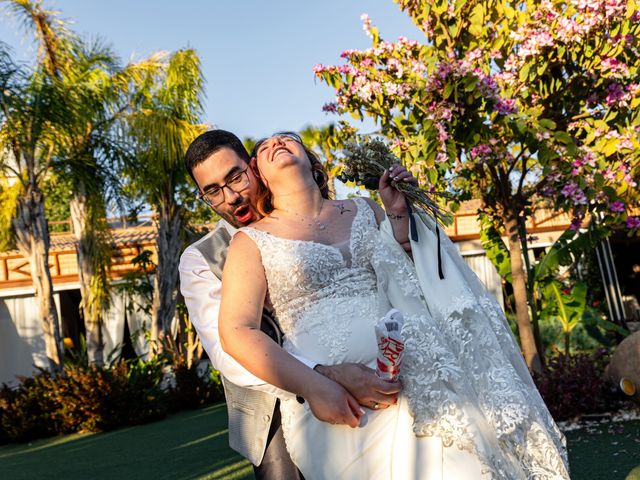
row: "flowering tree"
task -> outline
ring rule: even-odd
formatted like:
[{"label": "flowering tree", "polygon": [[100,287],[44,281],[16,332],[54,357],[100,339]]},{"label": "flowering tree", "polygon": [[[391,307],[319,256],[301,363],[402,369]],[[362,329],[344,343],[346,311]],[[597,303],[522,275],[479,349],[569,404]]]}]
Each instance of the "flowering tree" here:
[{"label": "flowering tree", "polygon": [[381,133],[392,141],[398,155],[432,192],[446,190],[458,201],[473,197],[482,197],[487,224],[506,232],[518,328],[523,352],[530,368],[541,368],[529,311],[533,307],[531,281],[527,279],[525,224],[533,204],[547,199],[553,206],[573,213],[572,230],[579,230],[588,212],[602,224],[626,222],[628,228],[638,230],[640,219],[629,214],[638,200],[638,107],[640,100],[638,41],[640,12],[635,1],[611,0],[557,0],[509,2],[505,0],[433,0],[395,0],[427,37],[422,43],[402,37],[396,42],[385,42],[367,15],[363,15],[364,30],[372,39],[371,49],[343,51],[344,66],[314,66],[315,74],[336,90],[336,101],[324,106],[325,111],[339,113],[349,112],[358,119],[369,115],[380,125]]}]

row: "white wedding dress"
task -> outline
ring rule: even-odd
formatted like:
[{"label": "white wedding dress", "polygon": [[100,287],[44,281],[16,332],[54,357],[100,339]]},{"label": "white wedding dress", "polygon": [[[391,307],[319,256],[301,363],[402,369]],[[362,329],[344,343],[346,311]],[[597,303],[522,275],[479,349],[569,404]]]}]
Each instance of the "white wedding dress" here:
[{"label": "white wedding dress", "polygon": [[[405,355],[402,368],[403,390],[397,406],[378,411],[367,410],[359,428],[324,423],[316,419],[306,405],[284,396],[281,403],[285,441],[292,458],[307,480],[322,479],[429,479],[473,480],[482,479],[568,479],[568,464],[563,439],[536,390],[497,305],[471,278],[445,237],[443,256],[445,271],[457,284],[437,283],[438,277],[422,280],[404,252],[378,228],[373,211],[363,199],[356,199],[357,210],[347,245],[333,246],[310,241],[285,239],[247,226],[241,230],[255,241],[261,252],[271,300],[285,337],[284,348],[290,352],[327,365],[353,361],[374,367],[377,351],[374,324],[392,306],[404,312]],[[433,233],[422,225],[420,231],[423,252],[416,259],[417,268],[432,277],[432,267],[423,264],[425,252],[433,248]],[[429,300],[429,288],[437,298]]]}]

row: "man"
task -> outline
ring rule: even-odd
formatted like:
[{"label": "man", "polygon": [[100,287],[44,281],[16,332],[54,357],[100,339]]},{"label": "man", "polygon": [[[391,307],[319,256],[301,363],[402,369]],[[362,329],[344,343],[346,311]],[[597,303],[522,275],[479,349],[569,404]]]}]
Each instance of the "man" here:
[{"label": "man", "polygon": [[[221,130],[212,130],[201,135],[191,144],[185,156],[185,166],[198,187],[201,198],[223,218],[213,231],[187,248],[181,258],[179,269],[181,288],[191,320],[214,367],[222,373],[229,416],[229,440],[232,447],[252,462],[257,479],[295,479],[301,477],[289,457],[284,444],[276,389],[249,373],[222,350],[217,329],[221,290],[221,278],[228,244],[236,229],[260,218],[254,207],[257,191],[257,182],[250,164],[251,160],[240,140],[232,133]],[[317,365],[303,358],[297,358],[310,367],[340,384],[364,406],[371,408],[387,408],[395,403],[401,385],[380,380],[372,370],[362,365],[350,364],[331,366]],[[264,311],[261,329],[273,339],[281,344],[281,333],[269,311]]]}]

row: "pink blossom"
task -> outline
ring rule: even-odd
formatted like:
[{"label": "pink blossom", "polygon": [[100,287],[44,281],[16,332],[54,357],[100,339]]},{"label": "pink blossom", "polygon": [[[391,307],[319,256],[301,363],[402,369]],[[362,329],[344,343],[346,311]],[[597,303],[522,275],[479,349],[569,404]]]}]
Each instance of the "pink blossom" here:
[{"label": "pink blossom", "polygon": [[618,201],[614,201],[616,202],[612,202],[609,206],[609,208],[611,212],[620,213],[624,212],[625,208],[625,206],[624,202]]},{"label": "pink blossom", "polygon": [[448,157],[446,153],[441,151],[436,155],[435,162],[438,163],[443,163],[448,161]]},{"label": "pink blossom", "polygon": [[410,40],[406,37],[404,36],[400,36],[398,40],[398,42],[401,46],[405,46],[411,48],[412,48],[418,45],[418,42],[415,40]]},{"label": "pink blossom", "polygon": [[480,93],[485,97],[491,98],[495,98],[498,93],[499,89],[498,85],[494,78],[488,75],[486,77],[480,70],[480,74],[478,76],[481,80],[480,79],[479,89]]},{"label": "pink blossom", "polygon": [[432,37],[434,33],[433,26],[431,22],[431,18],[430,17],[423,21],[423,22],[421,26],[422,31],[425,33],[427,37]]},{"label": "pink blossom", "polygon": [[582,222],[582,218],[580,217],[576,217],[572,218],[569,228],[570,230],[575,231],[579,230],[581,228]]},{"label": "pink blossom", "polygon": [[623,180],[627,183],[629,187],[635,188],[637,185],[637,181],[636,183],[629,173],[626,174],[624,175]]},{"label": "pink blossom", "polygon": [[554,40],[552,36],[546,31],[536,31],[534,32],[530,32],[526,39],[518,51],[518,55],[523,58],[530,56],[537,55],[543,47],[553,46]]},{"label": "pink blossom", "polygon": [[465,57],[471,64],[482,57],[482,49],[477,48],[469,52],[468,51]]},{"label": "pink blossom", "polygon": [[516,77],[515,74],[509,71],[504,71],[494,75],[494,78],[504,83],[504,84],[508,84],[514,81]]},{"label": "pink blossom", "polygon": [[436,128],[438,131],[438,141],[442,143],[448,141],[449,137],[448,133],[445,128],[442,124],[438,122],[438,123],[435,124]]},{"label": "pink blossom", "polygon": [[547,185],[543,187],[541,192],[543,196],[549,197],[553,197],[555,195],[555,191],[552,187]]},{"label": "pink blossom", "polygon": [[367,13],[363,13],[360,18],[363,23],[363,29],[370,38],[373,38],[373,35],[371,31],[372,23],[371,19]]},{"label": "pink blossom", "polygon": [[548,175],[547,176],[548,181],[552,182],[553,183],[557,182],[562,178],[562,174],[558,172],[553,172]]},{"label": "pink blossom", "polygon": [[550,133],[547,131],[537,131],[535,134],[537,140],[540,141],[548,140],[550,137]]},{"label": "pink blossom", "polygon": [[578,185],[572,182],[570,182],[562,188],[561,192],[564,196],[573,201],[574,205],[585,205],[587,202],[587,198],[584,192],[580,189]]},{"label": "pink blossom", "polygon": [[595,167],[596,165],[596,158],[593,152],[589,151],[585,151],[583,157],[582,155],[582,160],[583,164],[585,164],[591,167]]},{"label": "pink blossom", "polygon": [[361,53],[357,50],[351,49],[347,49],[342,52],[340,56],[342,58],[347,58],[353,56],[354,54]]},{"label": "pink blossom", "polygon": [[484,158],[490,154],[491,152],[491,148],[489,145],[485,144],[479,144],[475,146],[470,150],[470,155],[472,159],[480,158]]},{"label": "pink blossom", "polygon": [[566,43],[579,40],[579,33],[580,29],[576,22],[572,19],[564,17],[559,17],[557,21],[557,27],[556,34],[558,39]]},{"label": "pink blossom", "polygon": [[623,137],[618,144],[619,148],[632,150],[634,147],[633,143],[629,138]]},{"label": "pink blossom", "polygon": [[510,55],[505,62],[504,67],[505,71],[512,71],[517,69],[517,59],[514,55]]},{"label": "pink blossom", "polygon": [[626,224],[627,228],[632,229],[639,229],[640,227],[640,217],[628,217],[626,221]]},{"label": "pink blossom", "polygon": [[610,107],[612,106],[616,106],[620,107],[628,105],[628,94],[620,84],[616,83],[611,83],[607,88],[607,95],[605,101],[606,105]]},{"label": "pink blossom", "polygon": [[446,121],[450,121],[452,118],[452,110],[448,108],[444,107],[440,110],[440,115],[442,119]]},{"label": "pink blossom", "polygon": [[615,75],[619,74],[624,75],[628,74],[628,68],[626,64],[622,62],[615,58],[606,58],[601,61],[601,71],[606,72],[608,71]]},{"label": "pink blossom", "polygon": [[606,168],[603,173],[604,178],[610,181],[611,181],[615,180],[615,172],[610,168]]},{"label": "pink blossom", "polygon": [[315,64],[312,70],[317,76],[321,76],[322,72],[325,70],[325,66],[321,64]]},{"label": "pink blossom", "polygon": [[326,113],[338,113],[338,107],[337,103],[333,102],[329,103],[327,103],[322,107],[322,111]]},{"label": "pink blossom", "polygon": [[517,112],[517,107],[515,99],[504,99],[500,98],[494,103],[494,108],[499,114],[503,115],[507,115],[512,114]]},{"label": "pink blossom", "polygon": [[395,75],[397,78],[401,78],[404,74],[404,68],[401,62],[395,58],[391,58],[387,61],[387,65],[389,69],[389,70],[393,70],[395,71]]}]

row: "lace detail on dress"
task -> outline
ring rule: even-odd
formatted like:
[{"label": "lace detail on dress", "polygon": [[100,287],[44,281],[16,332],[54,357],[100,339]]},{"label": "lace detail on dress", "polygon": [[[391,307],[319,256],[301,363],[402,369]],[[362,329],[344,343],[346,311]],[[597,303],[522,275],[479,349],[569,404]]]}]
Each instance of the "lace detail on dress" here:
[{"label": "lace detail on dress", "polygon": [[[450,291],[426,293],[431,315],[426,315],[416,307],[416,301],[423,298],[413,265],[408,262],[402,250],[380,241],[380,247],[372,259],[379,279],[383,278],[392,305],[406,312],[403,333],[405,349],[402,371],[403,392],[407,397],[414,415],[414,431],[417,435],[440,436],[445,445],[454,445],[477,455],[490,478],[568,479],[568,463],[563,439],[527,372],[523,374],[515,367],[521,360],[521,354],[507,326],[502,311],[488,294],[475,294],[463,283]],[[400,290],[393,291],[393,285],[400,285]]]},{"label": "lace detail on dress", "polygon": [[[350,259],[349,263],[337,247],[312,241],[287,239],[250,227],[240,229],[252,238],[260,250],[267,280],[271,300],[282,331],[290,340],[316,328],[323,344],[328,347],[331,360],[337,362],[347,353],[347,340],[352,333],[350,326],[353,309],[353,298],[377,295],[377,284],[373,270],[367,261],[368,254],[363,232],[375,230],[375,216],[364,200],[354,199],[357,209],[352,223],[349,241]],[[373,322],[379,312],[374,312]]]},{"label": "lace detail on dress", "polygon": [[415,267],[398,244],[385,239],[377,227],[374,212],[363,199],[355,199],[357,210],[350,231],[350,265],[336,247],[310,241],[284,239],[250,227],[240,229],[255,241],[260,250],[274,310],[284,333],[286,350],[330,363],[374,359],[377,350],[372,326],[389,305],[398,308],[406,315],[403,330],[405,352],[401,377],[403,389],[414,417],[413,429],[417,436],[440,436],[446,446],[453,445],[474,454],[484,467],[484,479],[566,479],[568,466],[562,435],[555,425],[527,372],[519,368],[522,359],[499,307],[473,280],[436,292],[444,283],[432,283],[435,292],[423,291]]}]

